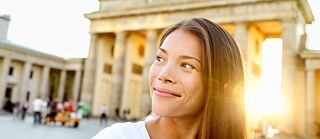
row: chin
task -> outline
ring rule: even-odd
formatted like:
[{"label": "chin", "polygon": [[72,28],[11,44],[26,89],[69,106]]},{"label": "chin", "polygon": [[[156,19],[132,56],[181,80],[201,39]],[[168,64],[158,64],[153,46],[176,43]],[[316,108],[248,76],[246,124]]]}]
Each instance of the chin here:
[{"label": "chin", "polygon": [[173,107],[168,108],[168,107],[165,106],[158,103],[156,103],[152,102],[152,111],[157,115],[162,116],[160,117],[165,117],[170,118],[175,117],[175,112],[177,112],[177,110],[174,110]]}]

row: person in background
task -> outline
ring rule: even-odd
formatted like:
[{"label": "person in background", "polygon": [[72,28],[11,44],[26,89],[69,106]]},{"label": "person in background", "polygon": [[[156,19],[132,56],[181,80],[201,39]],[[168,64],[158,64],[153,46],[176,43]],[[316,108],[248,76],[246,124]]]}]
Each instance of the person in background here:
[{"label": "person in background", "polygon": [[[48,101],[47,103],[48,99],[47,101],[48,98],[44,98],[43,100],[42,98],[41,109],[41,119],[43,120],[44,119],[45,121],[46,116],[48,113]],[[42,122],[40,119],[40,124]]]},{"label": "person in background", "polygon": [[71,99],[69,99],[68,102],[68,107],[67,112],[69,116],[74,110],[74,105]]},{"label": "person in background", "polygon": [[13,120],[17,119],[18,117],[19,119],[20,109],[20,100],[18,100],[14,102],[13,113]]},{"label": "person in background", "polygon": [[29,107],[29,105],[27,101],[25,99],[22,103],[21,112],[21,120],[23,121],[25,118],[27,111]]},{"label": "person in background", "polygon": [[42,103],[42,99],[41,101],[40,96],[38,96],[32,103],[32,107],[34,114],[34,124],[41,124],[41,117]]},{"label": "person in background", "polygon": [[108,121],[107,112],[107,108],[105,104],[103,103],[100,107],[100,114],[101,112],[100,117],[100,125],[105,125],[103,124],[107,125],[107,119]]}]

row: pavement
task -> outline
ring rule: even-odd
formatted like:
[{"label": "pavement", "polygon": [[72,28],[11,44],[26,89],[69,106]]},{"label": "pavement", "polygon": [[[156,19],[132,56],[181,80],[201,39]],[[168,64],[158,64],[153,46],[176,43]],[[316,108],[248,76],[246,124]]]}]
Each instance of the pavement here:
[{"label": "pavement", "polygon": [[[46,124],[36,125],[33,124],[33,119],[32,114],[28,114],[25,120],[23,121],[19,119],[14,118],[11,113],[4,112],[3,110],[0,110],[0,138],[3,139],[61,139],[90,139],[96,134],[103,129],[115,123],[126,122],[126,121],[117,120],[113,119],[109,119],[107,125],[100,125],[98,118],[82,119],[79,125],[79,127],[75,128],[67,126],[62,126],[61,123],[45,125]],[[294,136],[282,135],[278,135],[271,139],[303,139]],[[249,139],[263,139],[261,138],[253,137]],[[312,138],[307,138],[310,139]]]},{"label": "pavement", "polygon": [[66,126],[64,126],[60,123],[46,125],[44,124],[38,125],[40,124],[34,125],[33,122],[33,118],[31,114],[27,115],[25,120],[23,122],[20,118],[18,119],[13,117],[11,113],[3,112],[5,111],[0,110],[0,138],[3,139],[60,139],[89,139],[99,132],[101,130],[115,123],[122,122],[126,121],[114,120],[108,120],[108,125],[100,125],[99,119],[95,118],[85,119],[85,118],[81,120],[79,125],[77,128]]}]

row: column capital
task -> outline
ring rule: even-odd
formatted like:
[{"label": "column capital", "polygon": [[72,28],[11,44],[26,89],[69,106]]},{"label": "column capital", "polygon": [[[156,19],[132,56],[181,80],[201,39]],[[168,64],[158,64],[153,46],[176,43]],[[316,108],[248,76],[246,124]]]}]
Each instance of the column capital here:
[{"label": "column capital", "polygon": [[12,57],[5,57],[2,59],[12,61]]},{"label": "column capital", "polygon": [[125,35],[129,32],[125,31],[121,31],[123,30],[120,31],[116,31],[115,34],[118,35]]},{"label": "column capital", "polygon": [[25,65],[32,65],[34,63],[30,61],[25,61]]},{"label": "column capital", "polygon": [[281,23],[297,23],[297,19],[294,17],[288,17],[280,19]]},{"label": "column capital", "polygon": [[311,67],[307,67],[305,68],[306,72],[316,72],[317,69]]},{"label": "column capital", "polygon": [[232,23],[234,24],[233,25],[237,26],[238,25],[245,25],[246,26],[250,23],[246,21],[236,21]]},{"label": "column capital", "polygon": [[159,32],[155,29],[148,29],[146,30],[147,34],[147,39],[157,39],[158,33]]},{"label": "column capital", "polygon": [[311,70],[320,70],[320,60],[314,59],[305,59],[305,69],[306,71]]},{"label": "column capital", "polygon": [[99,35],[96,33],[92,33],[91,31],[90,36],[93,37],[97,37]]},{"label": "column capital", "polygon": [[116,39],[116,45],[118,41],[119,42],[124,42],[124,38],[125,39],[127,34],[129,33],[125,31],[118,31],[115,33]]}]

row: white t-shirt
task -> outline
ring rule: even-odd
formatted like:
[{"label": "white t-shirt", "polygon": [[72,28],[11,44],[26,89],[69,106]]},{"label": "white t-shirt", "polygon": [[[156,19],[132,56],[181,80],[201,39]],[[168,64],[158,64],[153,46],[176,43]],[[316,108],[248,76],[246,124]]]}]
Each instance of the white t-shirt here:
[{"label": "white t-shirt", "polygon": [[107,114],[107,107],[105,106],[101,106],[100,108],[100,112],[103,113]]},{"label": "white t-shirt", "polygon": [[41,110],[42,100],[38,98],[33,101],[33,106],[32,104],[33,107],[33,111],[36,112],[40,112]]},{"label": "white t-shirt", "polygon": [[144,121],[139,121],[141,122],[133,123],[129,122],[125,123],[119,123],[113,124],[113,125],[102,130],[91,139],[150,139],[149,135],[147,131],[146,126]]}]

